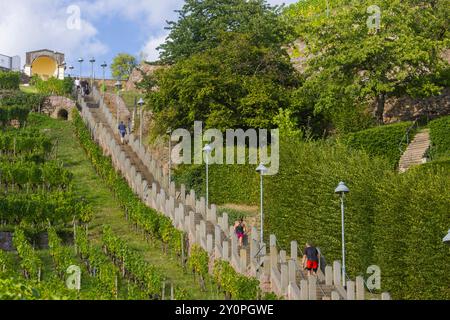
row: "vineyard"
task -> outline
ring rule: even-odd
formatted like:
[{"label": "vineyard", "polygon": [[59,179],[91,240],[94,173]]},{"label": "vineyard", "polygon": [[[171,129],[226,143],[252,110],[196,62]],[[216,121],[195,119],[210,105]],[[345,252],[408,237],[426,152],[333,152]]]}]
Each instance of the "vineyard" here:
[{"label": "vineyard", "polygon": [[[0,132],[0,232],[11,234],[13,251],[0,250],[0,291],[10,293],[1,295],[0,299],[75,299],[127,300],[184,299],[191,298],[202,299],[223,298],[223,294],[210,277],[199,283],[194,270],[190,269],[182,251],[184,235],[173,227],[169,219],[144,205],[134,194],[125,181],[114,169],[109,159],[103,156],[98,146],[94,143],[79,116],[75,115],[74,125],[60,120],[53,120],[37,113],[32,108],[21,126],[7,125]],[[79,267],[81,272],[80,290],[68,290],[67,283],[73,280],[73,266]]]}]

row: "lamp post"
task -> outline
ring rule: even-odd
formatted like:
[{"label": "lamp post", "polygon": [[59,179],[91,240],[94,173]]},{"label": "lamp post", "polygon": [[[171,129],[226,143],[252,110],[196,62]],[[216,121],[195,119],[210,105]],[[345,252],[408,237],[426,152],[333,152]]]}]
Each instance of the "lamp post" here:
[{"label": "lamp post", "polygon": [[208,208],[209,204],[209,154],[211,153],[212,149],[208,143],[203,149],[204,153],[205,151],[206,159],[206,208]]},{"label": "lamp post", "polygon": [[443,243],[446,243],[444,244],[450,245],[450,230],[449,230],[447,235],[443,238]]},{"label": "lamp post", "polygon": [[143,107],[145,103],[143,99],[141,97],[139,101],[138,100],[138,104],[140,107],[140,114],[139,116],[140,124],[139,128],[140,132],[140,143],[142,146],[142,140],[143,122]]},{"label": "lamp post", "polygon": [[118,128],[120,122],[119,115],[120,117],[119,110],[119,102],[120,90],[122,85],[120,81],[119,80],[115,83],[116,91],[117,89],[116,103],[117,125]]},{"label": "lamp post", "polygon": [[96,62],[95,58],[92,58],[88,61],[90,62],[92,66],[91,73],[91,88],[93,88],[94,72],[94,63]]},{"label": "lamp post", "polygon": [[171,179],[171,154],[172,150],[171,137],[172,130],[171,128],[167,128],[169,129],[165,132],[168,134],[169,138],[169,151],[168,168],[168,173],[169,185],[170,187]]},{"label": "lamp post", "polygon": [[106,62],[104,62],[101,66],[103,70],[103,89],[102,87],[103,97],[106,89],[105,82],[105,69],[107,66]]},{"label": "lamp post", "polygon": [[82,64],[84,61],[84,59],[83,58],[79,58],[78,61],[80,64],[80,82],[82,78]]},{"label": "lamp post", "polygon": [[74,67],[75,66],[71,65],[67,68],[69,68],[70,72],[69,76],[72,76],[72,74]]},{"label": "lamp post", "polygon": [[335,188],[335,193],[340,195],[341,199],[341,222],[342,244],[342,284],[344,288],[345,286],[346,275],[345,256],[345,238],[344,217],[344,200],[345,194],[349,192],[350,191],[344,182],[340,182],[336,189]]},{"label": "lamp post", "polygon": [[263,163],[260,163],[256,170],[260,175],[260,223],[260,241],[261,247],[264,240],[263,239],[264,234],[263,229],[264,214],[263,207],[263,175],[268,171],[267,167],[265,167]]}]

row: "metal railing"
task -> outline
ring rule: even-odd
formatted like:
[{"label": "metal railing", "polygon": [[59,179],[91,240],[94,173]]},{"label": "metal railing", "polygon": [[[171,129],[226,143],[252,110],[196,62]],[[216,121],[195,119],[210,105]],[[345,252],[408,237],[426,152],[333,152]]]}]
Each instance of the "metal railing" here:
[{"label": "metal railing", "polygon": [[[417,128],[418,124],[418,120],[416,119],[410,127],[408,127],[404,135],[399,143],[399,146],[398,146],[401,156],[406,150],[406,149],[410,143],[410,136],[412,131]],[[406,142],[406,148],[403,147],[403,143]]]}]

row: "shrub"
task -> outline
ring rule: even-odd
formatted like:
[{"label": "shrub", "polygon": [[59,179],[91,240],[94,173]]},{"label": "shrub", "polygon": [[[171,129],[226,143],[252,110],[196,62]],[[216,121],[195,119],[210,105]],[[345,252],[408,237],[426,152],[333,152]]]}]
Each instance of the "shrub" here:
[{"label": "shrub", "polygon": [[373,207],[376,201],[373,195],[376,190],[378,181],[390,171],[388,162],[384,159],[376,158],[371,159],[364,151],[350,151],[343,145],[326,142],[303,142],[291,140],[282,140],[280,147],[280,171],[277,175],[265,177],[265,191],[264,196],[266,237],[271,233],[275,234],[279,245],[284,248],[289,248],[291,240],[297,240],[300,245],[310,241],[322,248],[322,252],[329,262],[341,259],[341,226],[339,197],[333,193],[339,181],[344,181],[351,191],[346,197],[345,226],[348,270],[352,276],[365,270],[372,262],[372,249]]},{"label": "shrub", "polygon": [[430,133],[430,137],[432,142],[431,155],[432,159],[446,158],[450,158],[450,116],[446,116],[448,117],[443,117],[433,121],[429,123]]},{"label": "shrub", "polygon": [[[396,167],[402,154],[400,149],[405,150],[406,144],[405,135],[408,129],[413,124],[410,122],[402,122],[397,124],[381,126],[345,135],[342,139],[343,143],[352,148],[360,150],[365,150],[370,156],[381,156],[386,158],[394,169]],[[415,132],[411,132],[410,137],[410,141],[411,141]]]},{"label": "shrub", "polygon": [[9,90],[19,90],[20,82],[20,73],[18,72],[0,72],[0,90],[4,89]]},{"label": "shrub", "polygon": [[445,269],[450,263],[450,247],[444,244],[442,240],[450,226],[450,175],[449,164],[432,164],[416,167],[403,174],[395,175],[383,180],[378,187],[375,208],[374,249],[374,261],[381,269],[382,289],[390,292],[395,299],[450,299],[450,290],[448,286],[450,282],[450,275]]}]

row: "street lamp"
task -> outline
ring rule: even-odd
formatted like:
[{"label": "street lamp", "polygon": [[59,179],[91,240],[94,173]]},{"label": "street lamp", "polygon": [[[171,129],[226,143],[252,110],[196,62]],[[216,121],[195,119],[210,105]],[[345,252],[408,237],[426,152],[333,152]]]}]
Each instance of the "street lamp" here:
[{"label": "street lamp", "polygon": [[211,153],[212,149],[208,143],[203,149],[204,153],[205,151],[206,159],[206,208],[208,208],[209,204],[209,164],[209,154]]},{"label": "street lamp", "polygon": [[122,85],[120,81],[119,80],[115,83],[116,91],[117,89],[116,104],[117,124],[117,128],[120,122],[119,117],[119,102],[120,90]]},{"label": "street lamp", "polygon": [[449,230],[447,235],[443,238],[443,243],[450,245],[450,230]]},{"label": "street lamp", "polygon": [[260,226],[260,240],[261,248],[263,243],[264,240],[263,235],[264,235],[263,230],[264,213],[263,210],[263,175],[268,171],[267,167],[265,167],[263,163],[259,163],[261,164],[256,168],[256,170],[260,175],[260,217],[261,221]]},{"label": "street lamp", "polygon": [[340,182],[335,191],[336,194],[340,194],[341,198],[341,222],[342,244],[342,279],[343,287],[345,287],[345,282],[346,278],[345,277],[346,273],[345,260],[345,238],[344,217],[344,200],[345,194],[350,192],[348,191],[350,191],[344,182]]},{"label": "street lamp", "polygon": [[67,68],[69,68],[70,72],[69,76],[72,76],[72,72],[74,68],[74,67],[75,66],[71,65]]},{"label": "street lamp", "polygon": [[106,62],[104,62],[101,66],[103,70],[103,87],[102,89],[103,93],[103,97],[106,89],[105,82],[105,69],[107,66]]},{"label": "street lamp", "polygon": [[84,61],[84,59],[83,58],[79,58],[78,61],[80,64],[80,80],[81,82],[82,74],[82,64]]},{"label": "street lamp", "polygon": [[140,114],[139,118],[140,122],[140,143],[142,146],[142,140],[143,122],[143,107],[145,103],[143,99],[141,97],[139,101],[138,100],[138,104],[140,107]]},{"label": "street lamp", "polygon": [[93,88],[94,72],[94,63],[96,62],[95,58],[92,58],[88,61],[90,62],[92,66],[91,77],[91,88]]},{"label": "street lamp", "polygon": [[169,138],[169,154],[168,171],[169,181],[169,185],[170,187],[171,179],[171,154],[172,150],[171,137],[172,129],[170,128],[168,128],[166,132],[168,134]]}]

